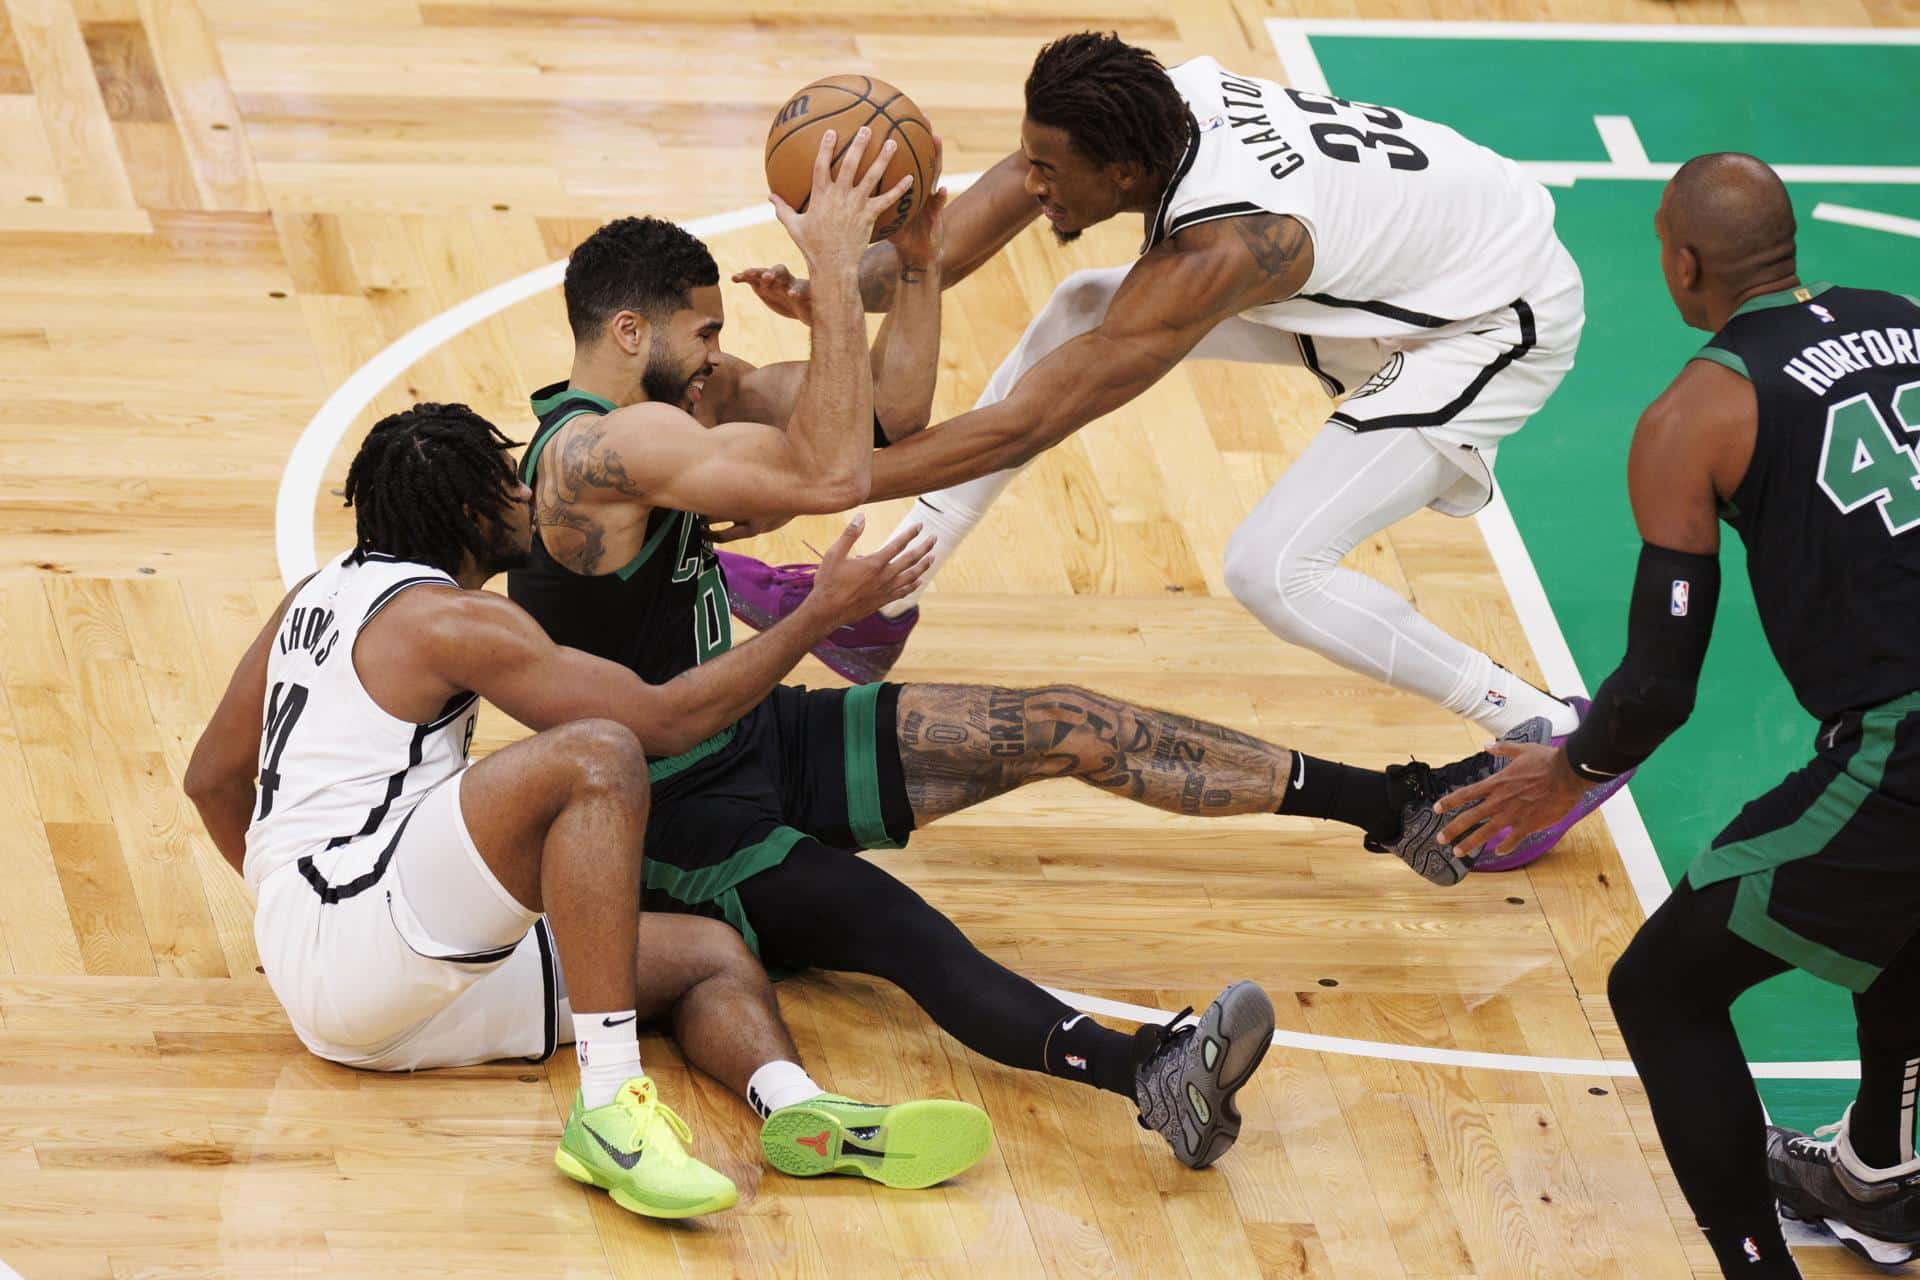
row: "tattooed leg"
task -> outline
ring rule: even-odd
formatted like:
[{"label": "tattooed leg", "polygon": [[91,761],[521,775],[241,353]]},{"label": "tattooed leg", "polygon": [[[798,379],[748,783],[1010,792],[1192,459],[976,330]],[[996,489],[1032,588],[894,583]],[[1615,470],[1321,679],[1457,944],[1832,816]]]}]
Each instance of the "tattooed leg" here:
[{"label": "tattooed leg", "polygon": [[1176,714],[1137,706],[1074,686],[1058,685],[1029,689],[908,683],[900,691],[897,726],[907,789],[918,822],[925,823],[1041,778],[1072,778],[1169,812],[1214,816],[1274,812],[1280,807],[1294,761],[1293,753],[1231,729]]}]

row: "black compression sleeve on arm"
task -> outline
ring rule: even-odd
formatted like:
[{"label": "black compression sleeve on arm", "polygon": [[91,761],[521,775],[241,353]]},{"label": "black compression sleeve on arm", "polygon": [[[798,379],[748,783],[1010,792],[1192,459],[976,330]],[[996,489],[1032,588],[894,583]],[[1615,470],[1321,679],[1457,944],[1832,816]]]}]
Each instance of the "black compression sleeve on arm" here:
[{"label": "black compression sleeve on arm", "polygon": [[1574,771],[1591,781],[1614,777],[1641,763],[1690,716],[1712,628],[1720,586],[1718,557],[1682,552],[1643,543],[1630,606],[1627,653],[1617,669],[1602,684],[1585,719],[1564,746]]}]

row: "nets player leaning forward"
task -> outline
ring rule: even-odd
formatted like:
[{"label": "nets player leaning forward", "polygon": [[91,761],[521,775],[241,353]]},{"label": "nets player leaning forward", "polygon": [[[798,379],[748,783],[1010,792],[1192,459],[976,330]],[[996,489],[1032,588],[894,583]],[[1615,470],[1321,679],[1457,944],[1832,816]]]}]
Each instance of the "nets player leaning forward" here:
[{"label": "nets player leaning forward", "polygon": [[[1284,811],[1351,822],[1430,877],[1451,884],[1465,868],[1436,841],[1432,797],[1490,766],[1485,756],[1433,771],[1420,764],[1376,773],[1291,753],[1231,730],[1078,689],[869,684],[846,690],[779,689],[738,721],[681,753],[653,760],[645,887],[648,906],[718,916],[735,926],[770,966],[867,972],[900,985],[955,1038],[996,1061],[1092,1084],[1127,1097],[1188,1165],[1206,1165],[1227,1149],[1239,1127],[1231,1096],[1256,1067],[1272,1028],[1272,1006],[1253,983],[1233,984],[1195,1024],[1128,1035],[1101,1026],[987,957],[911,889],[853,851],[900,847],[916,827],[1039,778],[1073,778],[1169,811],[1206,816]],[[539,427],[521,462],[539,526],[530,565],[509,575],[509,592],[556,638],[663,682],[725,655],[732,644],[727,581],[716,563],[705,521],[777,521],[803,504],[857,503],[864,492],[813,492],[763,465],[798,428],[823,369],[867,383],[856,259],[813,255],[813,369],[803,381],[782,365],[757,370],[721,353],[718,270],[703,244],[666,221],[623,218],[587,238],[570,257],[564,293],[576,345],[570,380],[535,393]],[[937,297],[937,276],[910,283]],[[862,432],[858,455],[875,458]]]},{"label": "nets player leaning forward", "polygon": [[[991,1128],[978,1108],[939,1099],[883,1109],[825,1095],[800,1066],[760,967],[721,923],[661,916],[639,929],[641,839],[649,807],[644,750],[675,753],[738,719],[832,627],[911,588],[920,560],[897,543],[876,557],[846,559],[858,527],[841,536],[820,606],[680,678],[652,685],[601,658],[555,645],[520,608],[477,587],[529,554],[531,500],[497,431],[461,405],[424,405],[377,423],[352,462],[345,491],[356,512],[356,546],[295,587],[246,653],[191,760],[185,784],[221,852],[242,872],[257,901],[255,929],[264,970],[303,1042],[320,1057],[369,1070],[410,1070],[550,1053],[558,1040],[576,1041],[581,1085],[555,1160],[570,1177],[606,1188],[623,1207],[647,1215],[680,1218],[733,1204],[732,1183],[684,1152],[688,1133],[642,1072],[635,1029],[642,1021],[669,1020],[689,1059],[750,1099],[766,1118],[762,1145],[777,1168],[802,1174],[850,1168],[893,1185],[927,1185],[960,1170],[985,1151]],[[794,436],[863,440],[871,413],[828,366]],[[874,218],[868,195],[845,188],[816,199],[807,233],[858,251]],[[467,768],[467,755],[481,695],[539,733]],[[798,487],[822,477],[801,449],[767,461]],[[828,1150],[829,1131],[884,1132],[884,1149]]]},{"label": "nets player leaning forward", "polygon": [[[1233,594],[1279,637],[1470,718],[1498,737],[1536,716],[1564,734],[1577,724],[1578,707],[1547,695],[1428,621],[1394,590],[1338,564],[1358,543],[1425,507],[1464,517],[1488,501],[1497,447],[1544,405],[1572,363],[1584,317],[1581,275],[1554,233],[1552,197],[1513,163],[1446,127],[1397,110],[1283,87],[1195,58],[1167,71],[1147,52],[1112,37],[1083,32],[1042,48],[1027,79],[1020,148],[952,203],[940,284],[955,284],[1042,212],[1062,242],[1125,212],[1145,216],[1145,238],[1134,264],[1074,273],[1055,291],[969,413],[896,443],[873,461],[872,500],[926,493],[908,519],[937,534],[936,569],[1034,455],[1140,395],[1185,359],[1213,359],[1307,367],[1340,404],[1234,535],[1223,568]],[[870,620],[831,638],[820,654],[850,678],[879,679],[897,654],[915,614]],[[743,618],[775,619],[806,593],[805,567],[773,571],[747,560],[727,566]],[[1558,824],[1477,869],[1508,870],[1538,856],[1623,780],[1613,780],[1580,799]],[[868,305],[891,308],[909,264],[881,245],[862,264]],[[783,267],[742,274],[775,309],[803,313],[807,297]]]},{"label": "nets player leaning forward", "polygon": [[[1790,1216],[1826,1223],[1848,1246],[1882,1263],[1906,1261],[1920,1251],[1920,1174],[1913,1081],[1920,1070],[1920,863],[1920,636],[1920,471],[1905,440],[1920,426],[1920,305],[1900,294],[1803,282],[1797,272],[1793,207],[1777,175],[1752,156],[1724,153],[1689,160],[1666,188],[1656,219],[1666,283],[1684,320],[1714,335],[1638,421],[1627,476],[1642,549],[1631,598],[1626,657],[1600,688],[1588,719],[1563,747],[1516,747],[1505,771],[1442,802],[1480,806],[1448,824],[1462,838],[1478,822],[1528,831],[1596,780],[1642,762],[1690,715],[1719,595],[1719,520],[1733,526],[1745,545],[1752,590],[1771,649],[1804,708],[1820,722],[1811,762],[1747,805],[1697,859],[1614,965],[1608,993],[1676,1176],[1726,1275],[1762,1280],[1799,1276],[1774,1218],[1774,1197]],[[1853,992],[1861,1073],[1857,1097],[1826,1142],[1767,1125],[1728,1012],[1741,992],[1795,967]]]}]

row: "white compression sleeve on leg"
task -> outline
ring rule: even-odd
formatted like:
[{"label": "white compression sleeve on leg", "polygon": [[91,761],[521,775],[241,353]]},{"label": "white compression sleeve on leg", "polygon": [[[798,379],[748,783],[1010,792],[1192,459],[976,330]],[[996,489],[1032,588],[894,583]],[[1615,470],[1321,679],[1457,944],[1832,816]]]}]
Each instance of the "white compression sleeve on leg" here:
[{"label": "white compression sleeve on leg", "polygon": [[[1067,341],[1097,326],[1128,268],[1122,267],[1077,272],[1057,287],[990,380],[975,404],[976,409],[1002,402],[1031,367]],[[910,524],[920,524],[938,537],[932,564],[913,593],[882,608],[884,615],[897,616],[914,606],[934,577],[983,518],[991,505],[1028,463],[926,494],[915,502],[895,534]]]},{"label": "white compression sleeve on leg", "polygon": [[1455,482],[1458,473],[1430,442],[1410,428],[1358,433],[1329,423],[1234,534],[1227,551],[1226,578],[1236,597],[1278,636],[1319,652],[1334,662],[1440,704],[1499,735],[1535,714],[1571,724],[1572,710],[1434,625],[1396,592],[1366,576],[1337,566],[1361,541],[1423,508]]}]

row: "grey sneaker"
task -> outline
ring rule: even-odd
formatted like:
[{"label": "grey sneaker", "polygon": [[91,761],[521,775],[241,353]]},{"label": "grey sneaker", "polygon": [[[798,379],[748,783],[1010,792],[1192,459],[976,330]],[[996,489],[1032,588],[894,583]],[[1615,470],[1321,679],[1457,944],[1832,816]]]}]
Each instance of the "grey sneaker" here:
[{"label": "grey sneaker", "polygon": [[1196,1023],[1180,1024],[1192,1012],[1190,1006],[1164,1026],[1143,1026],[1136,1034],[1137,1069],[1134,1089],[1141,1127],[1157,1130],[1169,1144],[1177,1160],[1191,1168],[1205,1168],[1224,1155],[1236,1140],[1242,1120],[1232,1098],[1249,1080],[1270,1046],[1275,1023],[1271,1000],[1257,984],[1243,980],[1227,987]]},{"label": "grey sneaker", "polygon": [[1868,1182],[1849,1169],[1838,1153],[1840,1125],[1820,1127],[1813,1136],[1777,1126],[1767,1127],[1767,1162],[1772,1189],[1786,1218],[1825,1226],[1846,1248],[1883,1267],[1901,1264],[1920,1256],[1920,1173]]},{"label": "grey sneaker", "polygon": [[[1471,871],[1474,857],[1458,855],[1453,845],[1442,841],[1438,833],[1452,818],[1433,812],[1434,802],[1454,790],[1489,777],[1506,767],[1507,760],[1483,752],[1437,768],[1417,761],[1386,767],[1388,783],[1402,822],[1397,833],[1368,833],[1363,846],[1374,852],[1393,852],[1430,882],[1444,886],[1456,885]],[[1501,741],[1534,744],[1548,742],[1552,734],[1549,720],[1535,716],[1502,736]]]}]

